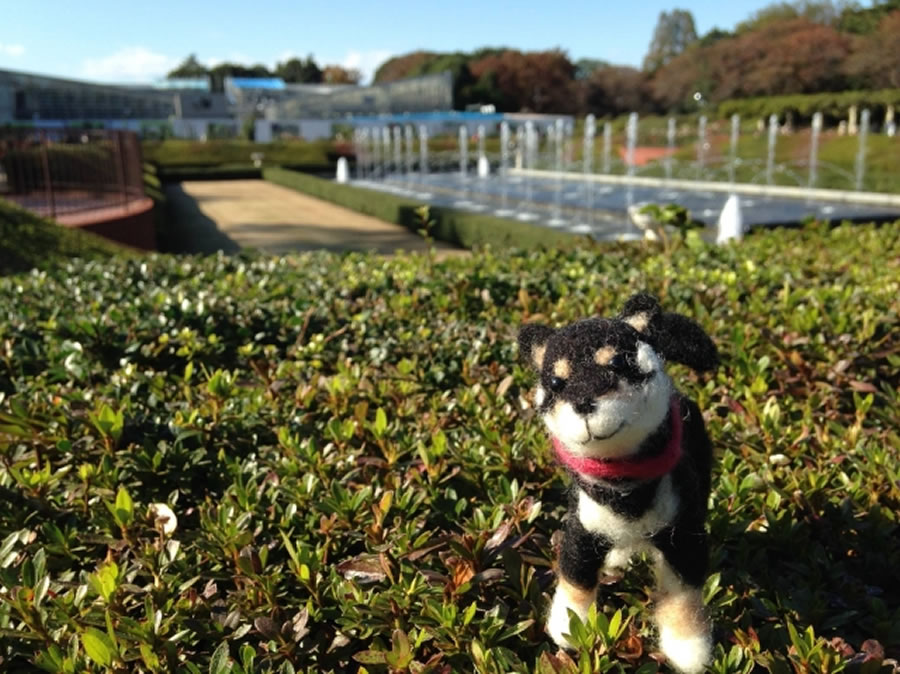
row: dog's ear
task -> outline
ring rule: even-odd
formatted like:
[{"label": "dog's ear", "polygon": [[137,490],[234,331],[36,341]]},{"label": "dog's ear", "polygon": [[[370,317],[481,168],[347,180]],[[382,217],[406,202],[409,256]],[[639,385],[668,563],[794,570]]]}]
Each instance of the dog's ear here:
[{"label": "dog's ear", "polygon": [[699,324],[687,317],[676,313],[663,312],[656,298],[648,294],[642,293],[632,297],[627,301],[619,318],[630,325],[636,330],[646,336],[648,342],[664,359],[684,364],[698,372],[711,371],[717,367],[719,362],[718,353],[715,345]]},{"label": "dog's ear", "polygon": [[528,323],[521,326],[518,336],[518,341],[520,358],[536,371],[540,372],[543,364],[547,343],[554,331],[552,327],[537,323]]}]

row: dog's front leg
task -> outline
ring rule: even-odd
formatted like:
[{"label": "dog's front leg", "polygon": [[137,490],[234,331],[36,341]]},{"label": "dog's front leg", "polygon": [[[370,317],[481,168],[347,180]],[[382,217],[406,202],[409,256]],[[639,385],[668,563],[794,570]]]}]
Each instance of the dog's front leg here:
[{"label": "dog's front leg", "polygon": [[701,527],[676,526],[666,530],[653,539],[658,548],[655,566],[659,595],[655,610],[655,619],[659,632],[659,647],[675,669],[686,674],[694,674],[704,671],[712,656],[711,626],[705,615],[702,596],[702,586],[706,576],[708,561],[708,547],[707,536]]},{"label": "dog's front leg", "polygon": [[558,646],[565,648],[571,647],[568,637],[570,620],[568,611],[573,611],[583,622],[586,618],[589,610],[596,598],[600,570],[603,566],[610,547],[604,540],[586,531],[576,517],[570,516],[566,523],[558,561],[558,582],[552,602],[546,626],[547,631]]}]

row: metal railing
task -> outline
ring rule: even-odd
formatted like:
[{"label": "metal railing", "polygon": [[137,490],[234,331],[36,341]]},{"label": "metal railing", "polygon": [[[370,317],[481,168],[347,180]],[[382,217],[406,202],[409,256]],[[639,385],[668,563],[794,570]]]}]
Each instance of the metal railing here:
[{"label": "metal railing", "polygon": [[129,203],[144,196],[140,140],[134,132],[124,131],[67,129],[0,129],[0,196],[40,215],[51,218],[105,208],[128,208]]}]

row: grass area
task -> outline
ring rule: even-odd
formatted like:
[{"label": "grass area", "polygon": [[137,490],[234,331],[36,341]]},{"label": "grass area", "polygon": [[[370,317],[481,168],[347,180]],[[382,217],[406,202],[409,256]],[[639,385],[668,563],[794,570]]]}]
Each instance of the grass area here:
[{"label": "grass area", "polygon": [[567,251],[483,253],[437,262],[430,257],[308,254],[282,257],[126,258],[76,262],[38,273],[0,278],[0,653],[4,671],[115,672],[654,672],[658,670],[647,609],[652,579],[644,565],[600,594],[600,618],[585,627],[584,644],[571,656],[556,653],[541,630],[553,579],[554,537],[565,509],[564,479],[551,460],[547,438],[527,401],[533,378],[517,362],[515,335],[521,321],[540,318],[556,324],[619,309],[623,299],[640,288],[658,294],[667,308],[696,317],[715,339],[724,357],[721,370],[705,379],[673,367],[675,380],[702,405],[717,454],[710,521],[713,573],[704,590],[717,631],[714,673],[878,671],[875,639],[891,658],[900,654],[898,419],[900,415],[899,223],[881,226],[810,227],[755,233],[737,247],[711,248],[693,239],[667,256],[643,245],[600,245]]},{"label": "grass area", "polygon": [[[429,207],[429,213],[433,223],[429,233],[437,239],[467,248],[485,246],[529,248],[545,246],[573,246],[582,240],[570,234],[555,231],[546,227],[518,222],[513,220],[437,207]],[[421,220],[416,211],[422,204],[393,195],[347,185],[289,170],[277,168],[264,169],[264,178],[272,182],[389,222],[402,225],[416,232],[421,226]]]},{"label": "grass area", "polygon": [[125,248],[93,234],[63,227],[47,219],[42,218],[0,198],[0,274],[9,274],[37,268],[51,268],[70,258],[77,257],[96,259],[104,259],[117,254],[125,254]]}]

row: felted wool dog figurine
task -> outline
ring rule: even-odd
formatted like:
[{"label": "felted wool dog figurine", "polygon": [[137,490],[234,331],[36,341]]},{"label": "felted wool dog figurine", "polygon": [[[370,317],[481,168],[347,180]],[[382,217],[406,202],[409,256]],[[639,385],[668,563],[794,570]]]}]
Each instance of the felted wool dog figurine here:
[{"label": "felted wool dog figurine", "polygon": [[572,478],[569,513],[565,523],[558,563],[558,582],[545,628],[558,646],[568,647],[569,609],[583,620],[595,599],[600,573],[612,574],[624,569],[635,552],[648,552],[655,568],[659,594],[654,613],[661,650],[676,669],[691,673],[701,671],[711,658],[712,641],[702,602],[701,588],[707,574],[708,544],[704,525],[711,479],[712,449],[698,405],[677,392],[663,367],[666,360],[682,363],[697,371],[708,371],[718,366],[717,348],[699,325],[686,317],[662,311],[656,298],[640,293],[629,299],[619,317],[586,319],[558,329],[539,324],[524,324],[519,333],[520,354],[539,375],[534,404],[550,433],[556,457]]}]

